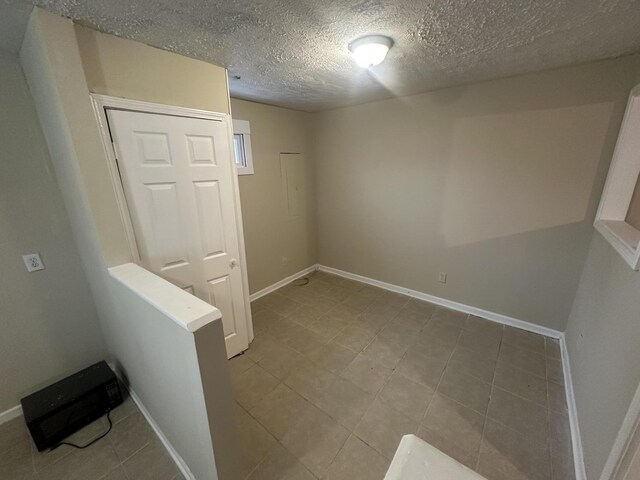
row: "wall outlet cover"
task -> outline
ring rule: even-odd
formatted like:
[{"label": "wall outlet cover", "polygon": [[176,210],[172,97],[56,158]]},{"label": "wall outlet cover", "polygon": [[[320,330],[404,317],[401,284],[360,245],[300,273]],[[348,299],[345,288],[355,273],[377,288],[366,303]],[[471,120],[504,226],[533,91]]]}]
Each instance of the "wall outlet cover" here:
[{"label": "wall outlet cover", "polygon": [[45,268],[40,256],[39,253],[34,253],[28,254],[22,256],[24,262],[28,272],[33,272],[41,270]]},{"label": "wall outlet cover", "polygon": [[447,280],[447,273],[445,272],[439,272],[438,278],[438,282],[441,283],[446,284]]}]

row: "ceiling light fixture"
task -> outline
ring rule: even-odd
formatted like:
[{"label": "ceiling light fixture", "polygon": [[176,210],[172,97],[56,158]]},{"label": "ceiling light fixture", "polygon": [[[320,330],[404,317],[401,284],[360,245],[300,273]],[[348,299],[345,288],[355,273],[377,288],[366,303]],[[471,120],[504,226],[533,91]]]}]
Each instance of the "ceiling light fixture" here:
[{"label": "ceiling light fixture", "polygon": [[358,65],[364,68],[367,68],[378,65],[384,60],[389,50],[393,44],[393,40],[388,37],[380,35],[369,35],[357,39],[351,42],[348,47],[350,52],[352,53]]}]

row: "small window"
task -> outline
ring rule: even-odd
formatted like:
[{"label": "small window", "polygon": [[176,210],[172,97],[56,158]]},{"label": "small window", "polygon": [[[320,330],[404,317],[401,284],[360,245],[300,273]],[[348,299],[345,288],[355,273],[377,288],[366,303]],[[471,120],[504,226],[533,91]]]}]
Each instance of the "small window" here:
[{"label": "small window", "polygon": [[594,224],[596,228],[632,268],[636,270],[640,270],[640,157],[638,153],[640,149],[640,85],[637,85],[631,92],[613,156],[598,212]]},{"label": "small window", "polygon": [[233,119],[234,134],[233,137],[234,157],[238,175],[254,174],[253,166],[251,144],[251,140],[250,125],[248,121]]}]

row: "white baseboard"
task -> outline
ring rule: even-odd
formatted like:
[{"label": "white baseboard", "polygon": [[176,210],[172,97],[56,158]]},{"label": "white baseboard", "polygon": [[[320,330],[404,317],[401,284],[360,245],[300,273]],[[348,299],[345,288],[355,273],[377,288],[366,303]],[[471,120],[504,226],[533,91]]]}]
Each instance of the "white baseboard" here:
[{"label": "white baseboard", "polygon": [[538,325],[501,314],[485,310],[425,293],[355,274],[330,267],[319,265],[318,269],[322,271],[378,287],[387,290],[403,294],[418,299],[426,301],[451,309],[481,317],[499,323],[515,327],[535,333],[558,339],[562,337],[562,332],[546,327]]},{"label": "white baseboard", "polygon": [[138,396],[128,383],[124,379],[119,370],[112,363],[108,363],[117,376],[121,383],[128,391],[132,399],[151,427],[182,474],[186,480],[195,480],[195,477],[184,460],[171,444],[144,405]]},{"label": "white baseboard", "polygon": [[587,480],[581,439],[577,411],[575,396],[573,385],[573,378],[571,373],[570,361],[564,333],[560,339],[561,352],[565,385],[565,390],[568,409],[568,414],[570,423],[572,444],[573,451],[576,480]]},{"label": "white baseboard", "polygon": [[0,413],[0,425],[12,420],[22,415],[22,409],[21,405],[17,405]]},{"label": "white baseboard", "polygon": [[252,302],[280,288],[297,279],[315,271],[318,269],[318,265],[316,264],[298,272],[279,281],[261,290],[250,295],[250,301]]},{"label": "white baseboard", "polygon": [[569,360],[564,333],[553,329],[493,312],[438,297],[370,278],[330,267],[319,265],[319,270],[395,292],[407,295],[417,299],[424,300],[444,307],[478,316],[499,323],[515,327],[535,333],[558,339],[560,340],[565,386],[570,424],[575,468],[576,472],[576,480],[586,480],[586,475],[574,393]]}]

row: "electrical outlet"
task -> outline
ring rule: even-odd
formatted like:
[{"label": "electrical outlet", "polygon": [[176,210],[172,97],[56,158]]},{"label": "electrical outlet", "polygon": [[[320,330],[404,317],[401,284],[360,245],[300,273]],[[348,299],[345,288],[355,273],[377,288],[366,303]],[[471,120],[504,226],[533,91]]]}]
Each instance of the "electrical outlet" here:
[{"label": "electrical outlet", "polygon": [[446,284],[447,280],[447,273],[445,272],[439,272],[438,278],[438,282],[444,284]]},{"label": "electrical outlet", "polygon": [[40,256],[39,253],[30,254],[24,255],[22,257],[28,272],[32,272],[42,270],[45,268]]},{"label": "electrical outlet", "polygon": [[288,257],[284,256],[282,258],[282,264],[284,265],[288,264]]}]

